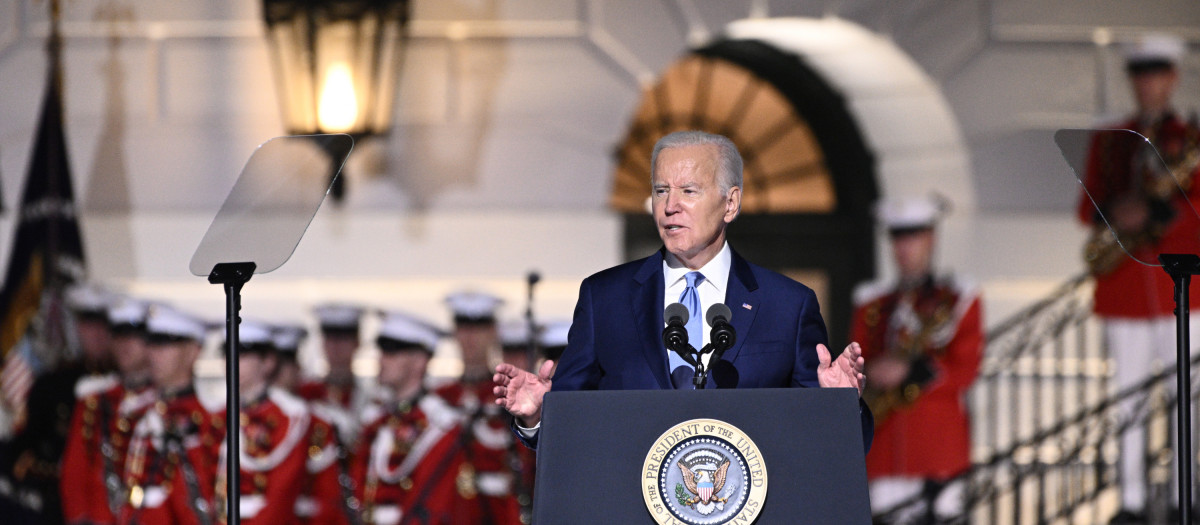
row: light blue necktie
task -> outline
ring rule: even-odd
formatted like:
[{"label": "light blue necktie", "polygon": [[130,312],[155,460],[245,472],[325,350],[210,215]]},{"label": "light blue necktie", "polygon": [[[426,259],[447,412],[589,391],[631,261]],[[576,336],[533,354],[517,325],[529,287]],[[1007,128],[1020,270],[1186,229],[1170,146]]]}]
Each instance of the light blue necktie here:
[{"label": "light blue necktie", "polygon": [[[689,343],[693,348],[700,349],[703,345],[703,331],[704,325],[700,300],[697,287],[705,278],[700,272],[693,271],[686,274],[686,288],[680,296],[678,301],[689,310],[689,319],[685,326],[689,337]],[[668,351],[669,361],[673,382],[677,388],[685,388],[690,385],[695,369],[680,357],[676,352]]]}]

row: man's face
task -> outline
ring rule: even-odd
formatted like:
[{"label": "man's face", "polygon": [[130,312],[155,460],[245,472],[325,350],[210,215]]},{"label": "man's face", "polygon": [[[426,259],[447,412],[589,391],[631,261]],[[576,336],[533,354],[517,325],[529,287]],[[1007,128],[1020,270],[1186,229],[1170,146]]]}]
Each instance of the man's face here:
[{"label": "man's face", "polygon": [[465,370],[469,373],[481,370],[490,370],[492,363],[490,362],[492,354],[498,343],[498,332],[495,323],[460,323],[456,325],[454,335],[460,346]]},{"label": "man's face", "polygon": [[335,332],[323,334],[323,349],[331,371],[350,371],[355,353],[359,345],[359,341],[356,334]]},{"label": "man's face", "polygon": [[155,386],[161,389],[175,389],[188,386],[191,382],[193,364],[201,349],[198,343],[191,341],[183,341],[160,344],[154,344],[149,347],[149,359],[151,379]]},{"label": "man's face", "polygon": [[149,365],[149,352],[144,338],[137,334],[122,334],[113,336],[112,343],[115,362],[120,375],[128,379],[135,379],[144,378]]},{"label": "man's face", "polygon": [[414,350],[391,352],[381,352],[380,361],[379,384],[395,389],[398,393],[402,393],[419,388],[424,378],[429,355],[422,351]]},{"label": "man's face", "polygon": [[1177,71],[1172,68],[1166,68],[1137,73],[1130,76],[1130,81],[1133,88],[1135,100],[1140,111],[1145,112],[1158,112],[1167,109],[1170,104],[1170,100],[1177,85],[1178,79]]},{"label": "man's face", "polygon": [[912,279],[924,277],[931,271],[934,236],[932,228],[893,236],[892,241],[893,253],[901,279]]},{"label": "man's face", "polygon": [[266,386],[267,380],[275,365],[275,357],[266,354],[257,352],[239,352],[239,385],[243,392],[254,393],[259,389]]},{"label": "man's face", "polygon": [[106,321],[87,318],[77,317],[76,328],[83,358],[91,362],[105,361],[110,356],[111,332]]},{"label": "man's face", "polygon": [[660,151],[652,183],[652,206],[657,229],[666,249],[690,268],[697,269],[714,257],[724,244],[726,226],[736,218],[740,207],[740,188],[732,187],[727,195],[723,195],[718,182],[718,159],[716,145],[671,147]]},{"label": "man's face", "polygon": [[280,361],[278,367],[273,383],[273,385],[285,391],[295,393],[300,382],[300,369],[298,363],[292,359],[285,359]]}]

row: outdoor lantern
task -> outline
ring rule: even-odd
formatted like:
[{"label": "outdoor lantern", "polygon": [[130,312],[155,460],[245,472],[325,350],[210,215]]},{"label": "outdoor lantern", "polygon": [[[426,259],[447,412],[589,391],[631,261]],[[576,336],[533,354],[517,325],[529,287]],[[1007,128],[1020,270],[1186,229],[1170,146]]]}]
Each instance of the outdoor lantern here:
[{"label": "outdoor lantern", "polygon": [[[289,134],[346,133],[358,140],[368,136],[386,134],[390,129],[393,105],[403,51],[405,29],[409,16],[409,0],[263,0],[263,9],[285,129]],[[334,198],[340,198],[342,190],[340,182],[333,187]]]}]

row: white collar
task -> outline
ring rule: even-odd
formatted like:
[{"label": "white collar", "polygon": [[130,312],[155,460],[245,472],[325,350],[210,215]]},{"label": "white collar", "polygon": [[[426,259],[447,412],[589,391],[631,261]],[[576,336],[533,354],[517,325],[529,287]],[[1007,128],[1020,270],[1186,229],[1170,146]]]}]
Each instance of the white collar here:
[{"label": "white collar", "polygon": [[[719,252],[707,263],[698,270],[705,278],[704,282],[708,282],[715,286],[723,294],[727,285],[732,259],[731,250],[726,240]],[[666,251],[664,258],[663,268],[665,286],[669,288],[678,281],[685,278],[686,274],[692,271],[680,262],[676,256]]]}]

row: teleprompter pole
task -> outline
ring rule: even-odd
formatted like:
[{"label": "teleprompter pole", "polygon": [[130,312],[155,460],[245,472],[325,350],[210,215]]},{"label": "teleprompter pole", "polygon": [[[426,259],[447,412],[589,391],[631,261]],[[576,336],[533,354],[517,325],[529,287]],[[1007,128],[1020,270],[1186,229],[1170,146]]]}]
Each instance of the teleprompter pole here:
[{"label": "teleprompter pole", "polygon": [[1189,298],[1190,277],[1200,273],[1200,256],[1193,254],[1160,254],[1158,258],[1164,269],[1174,281],[1174,288],[1177,341],[1177,384],[1176,397],[1177,401],[1176,456],[1180,512],[1179,517],[1179,524],[1191,524],[1192,498],[1191,404]]},{"label": "teleprompter pole", "polygon": [[215,265],[208,278],[210,283],[223,285],[226,296],[226,426],[226,512],[228,525],[238,525],[240,521],[240,443],[238,438],[240,434],[239,370],[238,355],[240,313],[241,305],[240,291],[242,287],[253,275],[256,265],[253,261],[239,263],[220,263]]}]

